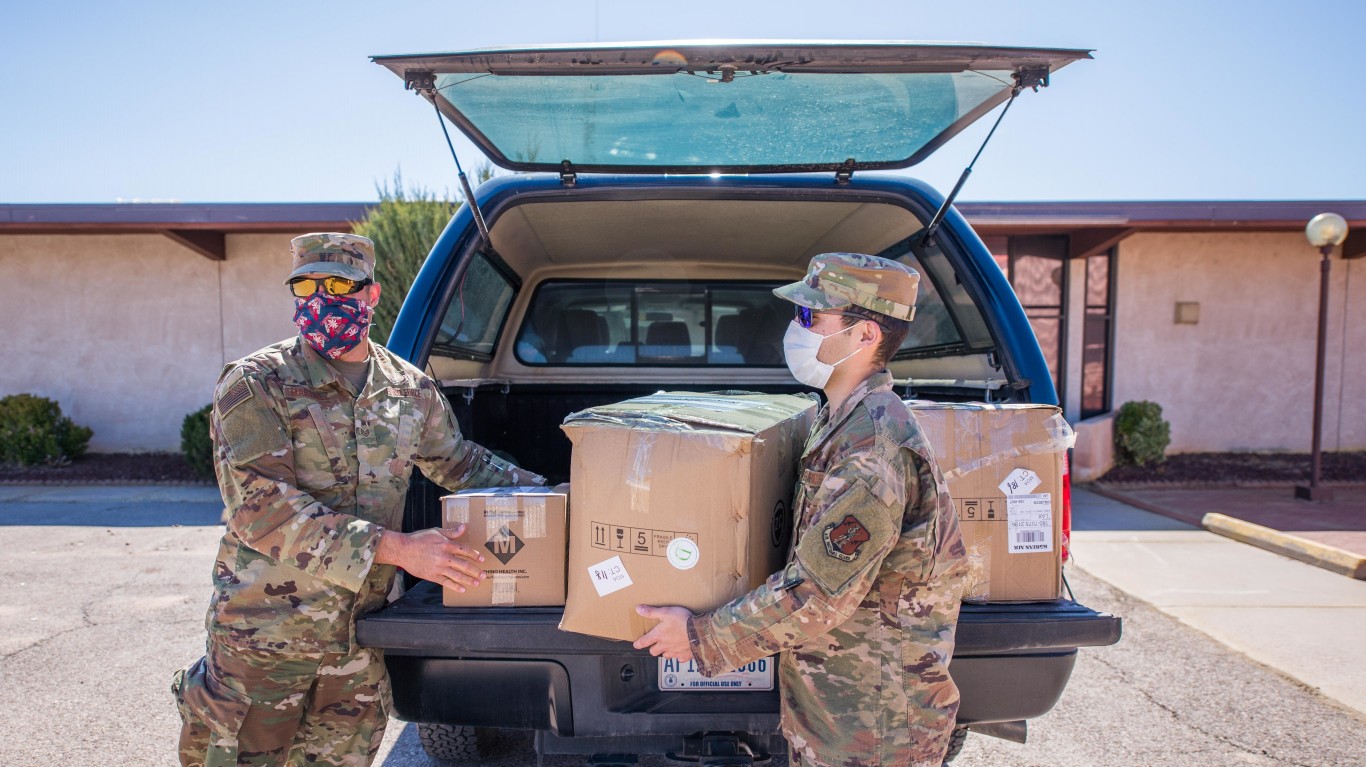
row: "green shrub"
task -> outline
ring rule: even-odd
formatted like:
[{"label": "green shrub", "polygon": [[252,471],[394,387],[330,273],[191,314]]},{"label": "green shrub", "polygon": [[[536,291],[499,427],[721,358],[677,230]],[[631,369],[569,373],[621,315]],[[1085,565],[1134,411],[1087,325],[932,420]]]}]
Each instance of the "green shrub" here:
[{"label": "green shrub", "polygon": [[1115,421],[1114,428],[1117,465],[1146,465],[1150,463],[1159,463],[1165,460],[1165,451],[1170,443],[1170,425],[1162,417],[1162,407],[1156,403],[1148,401],[1133,401],[1124,403],[1119,409]]},{"label": "green shrub", "polygon": [[200,477],[210,478],[214,477],[214,453],[210,431],[210,415],[212,408],[211,404],[185,416],[182,423],[181,436],[181,450],[187,462]]},{"label": "green shrub", "polygon": [[60,407],[55,401],[28,394],[18,394],[0,398],[0,463],[16,463],[24,465],[50,464],[61,465],[84,454],[93,432],[89,428],[77,425],[69,418],[63,416]]}]

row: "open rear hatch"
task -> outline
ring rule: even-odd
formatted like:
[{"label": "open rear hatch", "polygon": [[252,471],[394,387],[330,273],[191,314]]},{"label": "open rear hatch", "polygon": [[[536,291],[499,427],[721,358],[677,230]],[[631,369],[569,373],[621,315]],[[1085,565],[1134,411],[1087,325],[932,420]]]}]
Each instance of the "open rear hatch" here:
[{"label": "open rear hatch", "polygon": [[1047,85],[1051,74],[1072,61],[1091,57],[1087,50],[893,42],[693,41],[487,49],[463,52],[372,57],[430,100],[500,167],[521,171],[641,173],[760,173],[894,169],[912,166],[1020,89]]}]

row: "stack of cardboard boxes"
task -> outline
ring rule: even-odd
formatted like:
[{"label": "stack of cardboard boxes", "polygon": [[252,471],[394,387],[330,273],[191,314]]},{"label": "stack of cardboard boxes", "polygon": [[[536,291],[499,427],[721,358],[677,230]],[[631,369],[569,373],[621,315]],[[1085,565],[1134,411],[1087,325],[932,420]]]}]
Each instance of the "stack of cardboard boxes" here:
[{"label": "stack of cardboard boxes", "polygon": [[[633,609],[640,604],[676,604],[703,612],[744,594],[783,567],[793,518],[791,497],[796,467],[816,413],[814,398],[790,395],[662,393],[572,414],[562,426],[573,445],[570,486],[466,491],[444,498],[445,525],[469,524],[468,540],[485,548],[487,580],[461,595],[447,590],[444,604],[458,606],[565,606],[561,629],[615,639],[635,640],[652,626]],[[1066,457],[1072,433],[1055,407],[907,402],[932,446],[956,505],[965,541],[975,564],[969,598],[993,601],[1051,600],[1060,596]],[[573,509],[568,509],[568,488],[573,487]]]}]

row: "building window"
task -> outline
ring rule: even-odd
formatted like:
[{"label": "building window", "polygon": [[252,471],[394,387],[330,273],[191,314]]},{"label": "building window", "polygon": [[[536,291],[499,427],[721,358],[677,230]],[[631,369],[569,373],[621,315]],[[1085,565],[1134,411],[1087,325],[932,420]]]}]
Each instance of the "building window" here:
[{"label": "building window", "polygon": [[1111,408],[1110,389],[1110,353],[1112,334],[1112,302],[1114,278],[1114,252],[1113,249],[1091,256],[1086,259],[1085,286],[1085,313],[1083,333],[1081,418],[1087,418],[1108,412]]},{"label": "building window", "polygon": [[1059,236],[989,236],[983,240],[1003,270],[1022,305],[1037,339],[1053,380],[1059,403],[1064,401],[1065,367],[1064,341],[1065,337],[1064,305],[1067,293],[1066,260],[1068,249],[1068,237]]}]

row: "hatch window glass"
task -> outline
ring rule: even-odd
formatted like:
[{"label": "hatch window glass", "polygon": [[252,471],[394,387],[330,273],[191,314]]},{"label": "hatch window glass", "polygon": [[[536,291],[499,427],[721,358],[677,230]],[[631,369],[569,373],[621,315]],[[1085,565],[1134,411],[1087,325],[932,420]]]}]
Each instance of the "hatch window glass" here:
[{"label": "hatch window glass", "polygon": [[793,313],[790,304],[771,293],[780,283],[707,283],[580,281],[544,282],[536,291],[518,335],[514,350],[516,358],[526,365],[743,366],[783,366],[782,337]]},{"label": "hatch window glass", "polygon": [[474,258],[461,282],[456,288],[449,307],[442,320],[435,343],[436,349],[484,358],[491,356],[499,333],[515,293],[515,287],[510,278],[482,255]]},{"label": "hatch window glass", "polygon": [[931,152],[940,136],[954,132],[1014,85],[1010,70],[925,73],[738,73],[727,83],[705,72],[646,75],[528,75],[504,76],[461,72],[437,75],[436,88],[488,144],[513,166],[568,161],[579,167],[627,166],[645,168],[790,168],[837,165],[852,157],[860,163],[908,164]]}]

